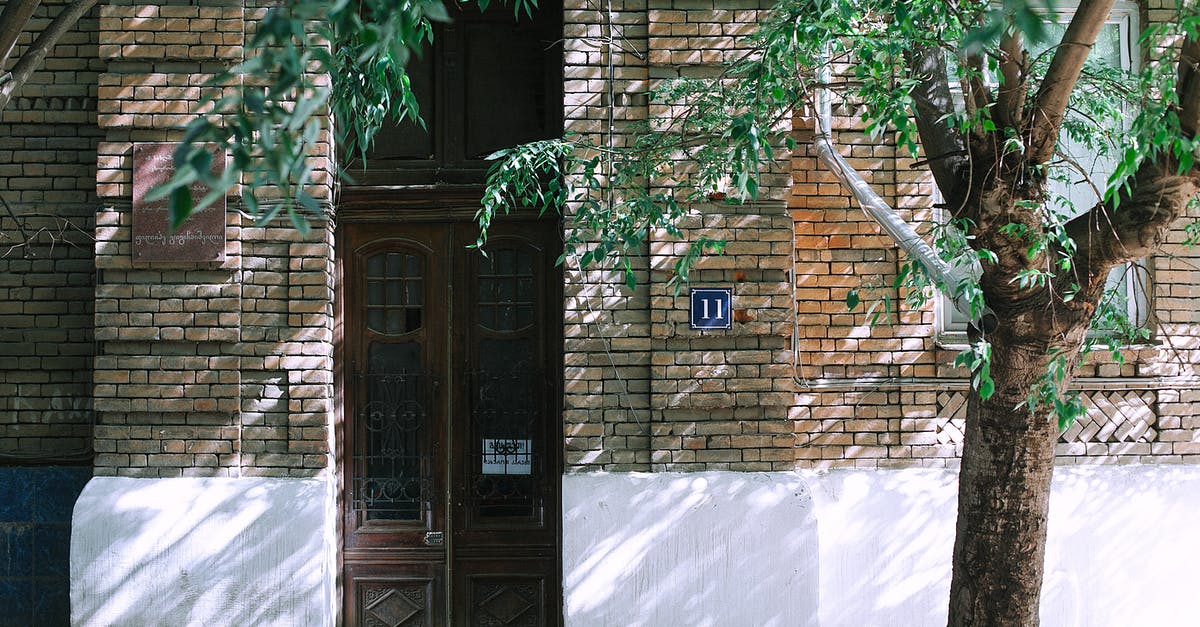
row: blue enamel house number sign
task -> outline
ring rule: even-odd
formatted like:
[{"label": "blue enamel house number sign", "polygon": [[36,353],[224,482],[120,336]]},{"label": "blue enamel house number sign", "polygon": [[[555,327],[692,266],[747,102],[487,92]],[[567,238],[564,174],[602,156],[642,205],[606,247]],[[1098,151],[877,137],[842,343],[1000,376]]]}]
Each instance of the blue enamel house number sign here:
[{"label": "blue enamel house number sign", "polygon": [[696,330],[730,329],[732,321],[732,288],[697,288],[690,291],[690,328]]}]

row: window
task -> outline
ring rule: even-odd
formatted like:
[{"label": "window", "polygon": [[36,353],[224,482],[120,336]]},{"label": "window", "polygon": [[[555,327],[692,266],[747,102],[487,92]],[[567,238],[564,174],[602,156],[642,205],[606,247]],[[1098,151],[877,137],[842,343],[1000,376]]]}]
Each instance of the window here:
[{"label": "window", "polygon": [[499,149],[560,135],[562,98],[561,3],[542,2],[531,18],[514,19],[512,7],[495,1],[484,15],[474,5],[447,4],[453,22],[435,25],[433,45],[411,59],[407,69],[426,129],[409,121],[385,124],[377,135],[364,168],[355,155],[348,155],[348,172],[356,185],[379,186],[482,183],[489,164],[484,158]]},{"label": "window", "polygon": [[[1071,202],[1063,207],[1066,219],[1074,218],[1089,210],[1099,199],[1096,187],[1102,194],[1104,184],[1115,168],[1115,158],[1101,154],[1064,134],[1059,143],[1059,151],[1075,163],[1058,163],[1056,176],[1052,176],[1048,190],[1051,197],[1059,196]],[[1098,59],[1111,66],[1128,70],[1139,66],[1138,50],[1135,44],[1138,33],[1137,5],[1126,2],[1117,2],[1091,53],[1092,59]],[[1130,323],[1140,327],[1147,323],[1149,315],[1148,270],[1143,259],[1113,269],[1107,279],[1107,287],[1115,296],[1112,306],[1123,310]],[[935,304],[940,338],[951,343],[964,341],[968,321],[943,295]],[[1065,7],[1060,10],[1060,22],[1051,26],[1052,36],[1057,39],[1064,34],[1073,9]],[[1078,168],[1087,171],[1089,176],[1080,175]]]}]

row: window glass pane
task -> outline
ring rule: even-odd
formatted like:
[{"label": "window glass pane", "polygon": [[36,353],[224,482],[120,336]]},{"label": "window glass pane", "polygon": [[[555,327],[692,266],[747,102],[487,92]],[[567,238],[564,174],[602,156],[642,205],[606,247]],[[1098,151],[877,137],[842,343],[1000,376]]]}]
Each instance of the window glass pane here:
[{"label": "window glass pane", "polygon": [[466,122],[465,157],[469,159],[481,159],[499,149],[550,137],[553,133],[547,122],[547,93],[545,61],[551,42],[541,40],[536,29],[527,21],[520,23],[505,21],[465,25],[465,118]]},{"label": "window glass pane", "polygon": [[[435,143],[432,131],[438,122],[435,103],[436,76],[432,51],[427,45],[420,56],[414,55],[410,58],[407,69],[413,92],[417,99],[420,114],[425,123],[424,128],[408,119],[399,124],[389,119],[379,131],[369,152],[366,166],[371,167],[373,161],[431,160],[435,155]],[[351,160],[358,160],[358,155],[346,155]]]},{"label": "window glass pane", "polygon": [[[1101,154],[1096,147],[1074,139],[1065,131],[1059,138],[1058,152],[1069,157],[1075,164],[1060,162],[1053,170],[1048,186],[1048,192],[1056,210],[1067,220],[1087,212],[1100,200],[1097,189],[1102,192],[1108,178],[1115,169],[1116,155]],[[1104,26],[1088,60],[1124,69],[1130,69],[1129,49],[1133,15],[1117,12],[1113,20]],[[1112,270],[1106,280],[1107,287],[1116,289],[1119,300],[1116,305],[1129,312],[1131,322],[1144,323],[1146,318],[1145,292],[1134,287],[1141,274],[1133,264],[1125,264]],[[942,298],[943,331],[964,332],[968,321],[965,315],[957,311],[948,299]],[[1054,43],[1062,39],[1067,25],[1063,23],[1048,24],[1049,40]],[[1047,53],[1050,43],[1030,50],[1033,57]],[[1075,165],[1088,172],[1086,178]],[[1067,202],[1058,202],[1055,197],[1060,197]],[[1062,19],[1069,19],[1069,14],[1063,14]]]},{"label": "window glass pane", "polygon": [[423,263],[420,256],[396,252],[376,254],[366,260],[368,277],[366,281],[367,305],[367,328],[374,332],[392,335],[400,335],[420,329],[423,317]]}]

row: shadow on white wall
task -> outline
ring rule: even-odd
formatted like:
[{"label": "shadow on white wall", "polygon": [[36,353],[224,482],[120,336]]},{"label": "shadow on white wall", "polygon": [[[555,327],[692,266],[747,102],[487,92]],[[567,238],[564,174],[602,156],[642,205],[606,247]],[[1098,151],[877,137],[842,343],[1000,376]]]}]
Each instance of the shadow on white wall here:
[{"label": "shadow on white wall", "polygon": [[275,479],[139,479],[106,477],[93,479],[77,501],[72,528],[71,557],[72,624],[78,626],[139,625],[221,626],[228,625],[334,625],[333,581],[336,563],[332,558],[333,515],[328,514],[329,488],[323,480]]},{"label": "shadow on white wall", "polygon": [[[1196,571],[1200,555],[1200,468],[1189,466],[1133,466],[1058,467],[1055,471],[1049,518],[1045,576],[1041,607],[1041,624],[1047,627],[1123,627],[1146,625],[1161,627],[1195,627],[1200,621],[1194,602]],[[807,475],[816,505],[820,544],[820,627],[942,627],[946,621],[956,507],[957,474],[953,471],[908,469],[904,470],[849,470]]]},{"label": "shadow on white wall", "polygon": [[650,627],[675,626],[722,627],[816,627],[816,529],[811,500],[802,477],[793,473],[707,473],[605,474],[567,475],[564,479],[564,614],[568,627],[595,626]]}]

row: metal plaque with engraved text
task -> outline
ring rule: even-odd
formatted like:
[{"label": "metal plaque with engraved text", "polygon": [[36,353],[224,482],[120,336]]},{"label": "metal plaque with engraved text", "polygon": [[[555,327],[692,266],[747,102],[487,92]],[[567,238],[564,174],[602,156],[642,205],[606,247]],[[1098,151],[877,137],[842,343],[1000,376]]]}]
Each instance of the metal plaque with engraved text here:
[{"label": "metal plaque with engraved text", "polygon": [[[133,221],[132,226],[133,260],[137,262],[223,262],[225,258],[226,201],[223,197],[204,209],[194,212],[174,233],[169,229],[168,198],[146,202],[145,197],[153,187],[169,180],[174,173],[173,153],[176,143],[138,143],[133,146]],[[197,181],[191,188],[193,201],[198,202],[210,189]],[[212,172],[218,176],[224,171],[225,156],[214,154]]]}]

